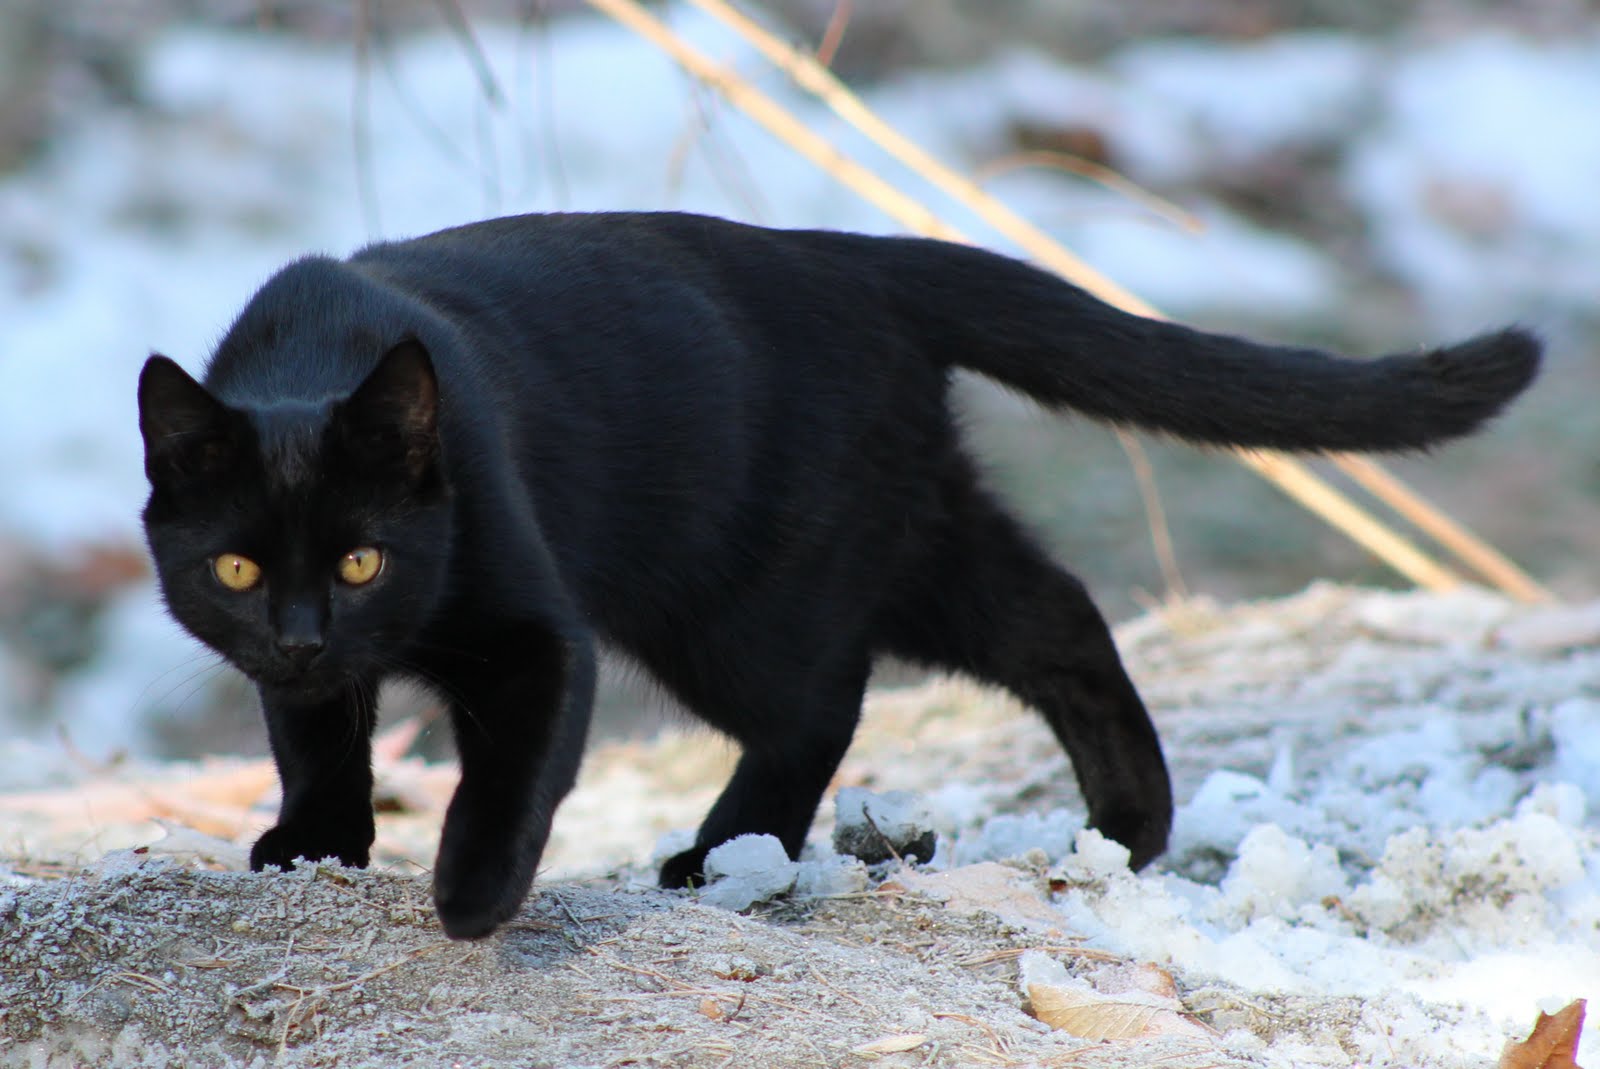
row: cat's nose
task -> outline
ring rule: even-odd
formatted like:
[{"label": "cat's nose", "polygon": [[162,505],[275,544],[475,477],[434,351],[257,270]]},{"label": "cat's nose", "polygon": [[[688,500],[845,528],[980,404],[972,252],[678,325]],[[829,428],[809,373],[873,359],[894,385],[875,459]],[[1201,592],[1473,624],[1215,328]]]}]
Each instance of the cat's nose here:
[{"label": "cat's nose", "polygon": [[305,671],[323,649],[325,616],[321,606],[311,599],[295,599],[280,605],[277,615],[277,647],[297,671]]},{"label": "cat's nose", "polygon": [[279,640],[278,645],[280,650],[297,670],[305,670],[323,649],[323,642],[318,638],[287,636]]}]

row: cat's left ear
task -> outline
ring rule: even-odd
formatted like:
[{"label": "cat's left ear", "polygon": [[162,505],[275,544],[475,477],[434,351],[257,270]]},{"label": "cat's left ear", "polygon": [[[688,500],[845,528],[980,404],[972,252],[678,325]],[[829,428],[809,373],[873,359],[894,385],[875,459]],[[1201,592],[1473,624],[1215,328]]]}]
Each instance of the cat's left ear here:
[{"label": "cat's left ear", "polygon": [[416,338],[406,338],[386,352],[362,383],[340,407],[339,416],[355,449],[366,454],[367,462],[400,461],[411,478],[421,478],[432,470],[438,454],[437,414],[439,385],[427,349]]}]

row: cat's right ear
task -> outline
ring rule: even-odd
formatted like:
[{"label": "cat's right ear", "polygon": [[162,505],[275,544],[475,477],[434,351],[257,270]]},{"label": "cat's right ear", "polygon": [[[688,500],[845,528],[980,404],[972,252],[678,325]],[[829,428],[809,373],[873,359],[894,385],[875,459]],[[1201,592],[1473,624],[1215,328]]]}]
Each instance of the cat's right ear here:
[{"label": "cat's right ear", "polygon": [[433,473],[439,451],[437,427],[439,397],[437,380],[429,353],[419,340],[407,337],[387,351],[370,374],[340,408],[339,420],[346,429],[350,446],[366,465],[398,465],[412,480],[421,480]]},{"label": "cat's right ear", "polygon": [[232,463],[233,449],[228,410],[174,361],[157,353],[147,360],[139,378],[138,393],[140,428],[144,443],[146,474],[153,483],[170,476],[192,477],[216,474]]}]

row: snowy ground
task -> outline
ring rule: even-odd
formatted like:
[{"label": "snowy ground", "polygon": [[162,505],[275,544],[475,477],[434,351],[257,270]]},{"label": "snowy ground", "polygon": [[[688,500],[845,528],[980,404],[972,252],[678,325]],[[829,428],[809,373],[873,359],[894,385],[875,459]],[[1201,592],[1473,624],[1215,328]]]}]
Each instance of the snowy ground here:
[{"label": "snowy ground", "polygon": [[[281,1045],[277,1065],[400,1065],[450,1052],[462,1066],[517,1059],[589,1066],[654,1051],[663,1064],[861,1064],[851,1050],[894,1037],[925,1037],[895,1064],[1486,1067],[1546,1009],[1600,994],[1600,830],[1591,796],[1600,768],[1600,605],[1529,611],[1485,595],[1393,595],[1319,586],[1291,600],[1220,609],[1199,602],[1129,623],[1118,634],[1166,739],[1181,802],[1173,850],[1144,875],[1129,875],[1122,850],[1086,832],[1064,759],[1034,716],[957,681],[877,695],[838,785],[914,792],[943,836],[930,868],[865,870],[832,855],[824,818],[794,894],[740,917],[707,906],[770,878],[772,864],[712,886],[701,901],[649,891],[649,857],[698,820],[728,765],[699,735],[602,747],[559,817],[543,883],[518,924],[477,951],[440,940],[417,866],[430,857],[452,773],[408,760],[383,764],[380,793],[398,800],[379,820],[384,873],[239,874],[245,843],[271,816],[270,773],[245,764],[106,770],[50,792],[0,798],[13,829],[0,842],[12,872],[0,894],[0,1064],[57,1065],[44,1052],[102,1052],[108,1066],[243,1065]],[[1043,977],[1075,996],[1143,1015],[1148,1033],[1105,1045],[1042,1027],[1023,1012],[1023,984]],[[164,830],[129,814],[159,800],[170,817]],[[194,831],[235,820],[232,843]],[[1021,952],[1050,948],[1068,971]],[[1592,1037],[1577,1062],[1600,1058]]]}]

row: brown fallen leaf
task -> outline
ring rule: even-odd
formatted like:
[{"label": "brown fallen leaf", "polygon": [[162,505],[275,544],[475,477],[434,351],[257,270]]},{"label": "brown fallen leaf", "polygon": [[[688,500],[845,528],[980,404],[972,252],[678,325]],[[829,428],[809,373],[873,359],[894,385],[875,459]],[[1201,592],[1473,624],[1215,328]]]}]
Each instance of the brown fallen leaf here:
[{"label": "brown fallen leaf", "polygon": [[1496,1069],[1580,1069],[1575,1060],[1587,1001],[1578,998],[1553,1015],[1541,1013],[1531,1033],[1525,1040],[1507,1042]]},{"label": "brown fallen leaf", "polygon": [[1165,1037],[1212,1038],[1212,1033],[1203,1025],[1189,1018],[1177,1009],[1161,1005],[1148,998],[1108,996],[1086,987],[1070,987],[1033,982],[1026,988],[1033,1016],[1047,1025],[1080,1038],[1095,1040],[1120,1040]]},{"label": "brown fallen leaf", "polygon": [[1060,936],[1065,920],[1041,895],[1031,876],[998,862],[980,862],[937,873],[906,871],[897,874],[898,883],[914,892],[921,893],[941,902],[950,911],[966,914],[992,914],[1009,924],[1031,931]]},{"label": "brown fallen leaf", "polygon": [[151,787],[152,794],[164,791],[219,806],[248,809],[260,802],[277,783],[276,767],[267,760],[236,763],[224,759],[207,762],[199,773],[165,788]]},{"label": "brown fallen leaf", "polygon": [[424,727],[438,716],[437,710],[431,710],[425,715],[405,718],[376,736],[371,744],[374,764],[393,764],[403,759]]},{"label": "brown fallen leaf", "polygon": [[210,835],[196,828],[163,820],[157,820],[165,834],[164,838],[135,850],[148,856],[169,858],[189,867],[209,869],[215,871],[249,871],[248,851],[228,840]]},{"label": "brown fallen leaf", "polygon": [[918,1033],[891,1036],[852,1048],[852,1053],[860,1055],[877,1056],[910,1051],[927,1043],[927,1035]]},{"label": "brown fallen leaf", "polygon": [[63,827],[101,828],[133,826],[161,820],[175,821],[220,838],[236,838],[259,828],[264,821],[250,808],[277,782],[271,762],[238,762],[216,761],[185,780],[163,780],[156,782],[90,782],[57,789],[0,795],[0,814],[14,812],[25,814],[33,821]]},{"label": "brown fallen leaf", "polygon": [[1536,653],[1558,653],[1600,644],[1600,600],[1586,604],[1551,606],[1515,617],[1492,632],[1490,639],[1491,645]]},{"label": "brown fallen leaf", "polygon": [[1141,992],[1171,1001],[1175,1009],[1179,1005],[1177,985],[1171,974],[1153,963],[1139,962],[1112,962],[1099,967],[1090,974],[1089,980],[1096,991],[1108,996],[1117,996],[1132,992]]}]

